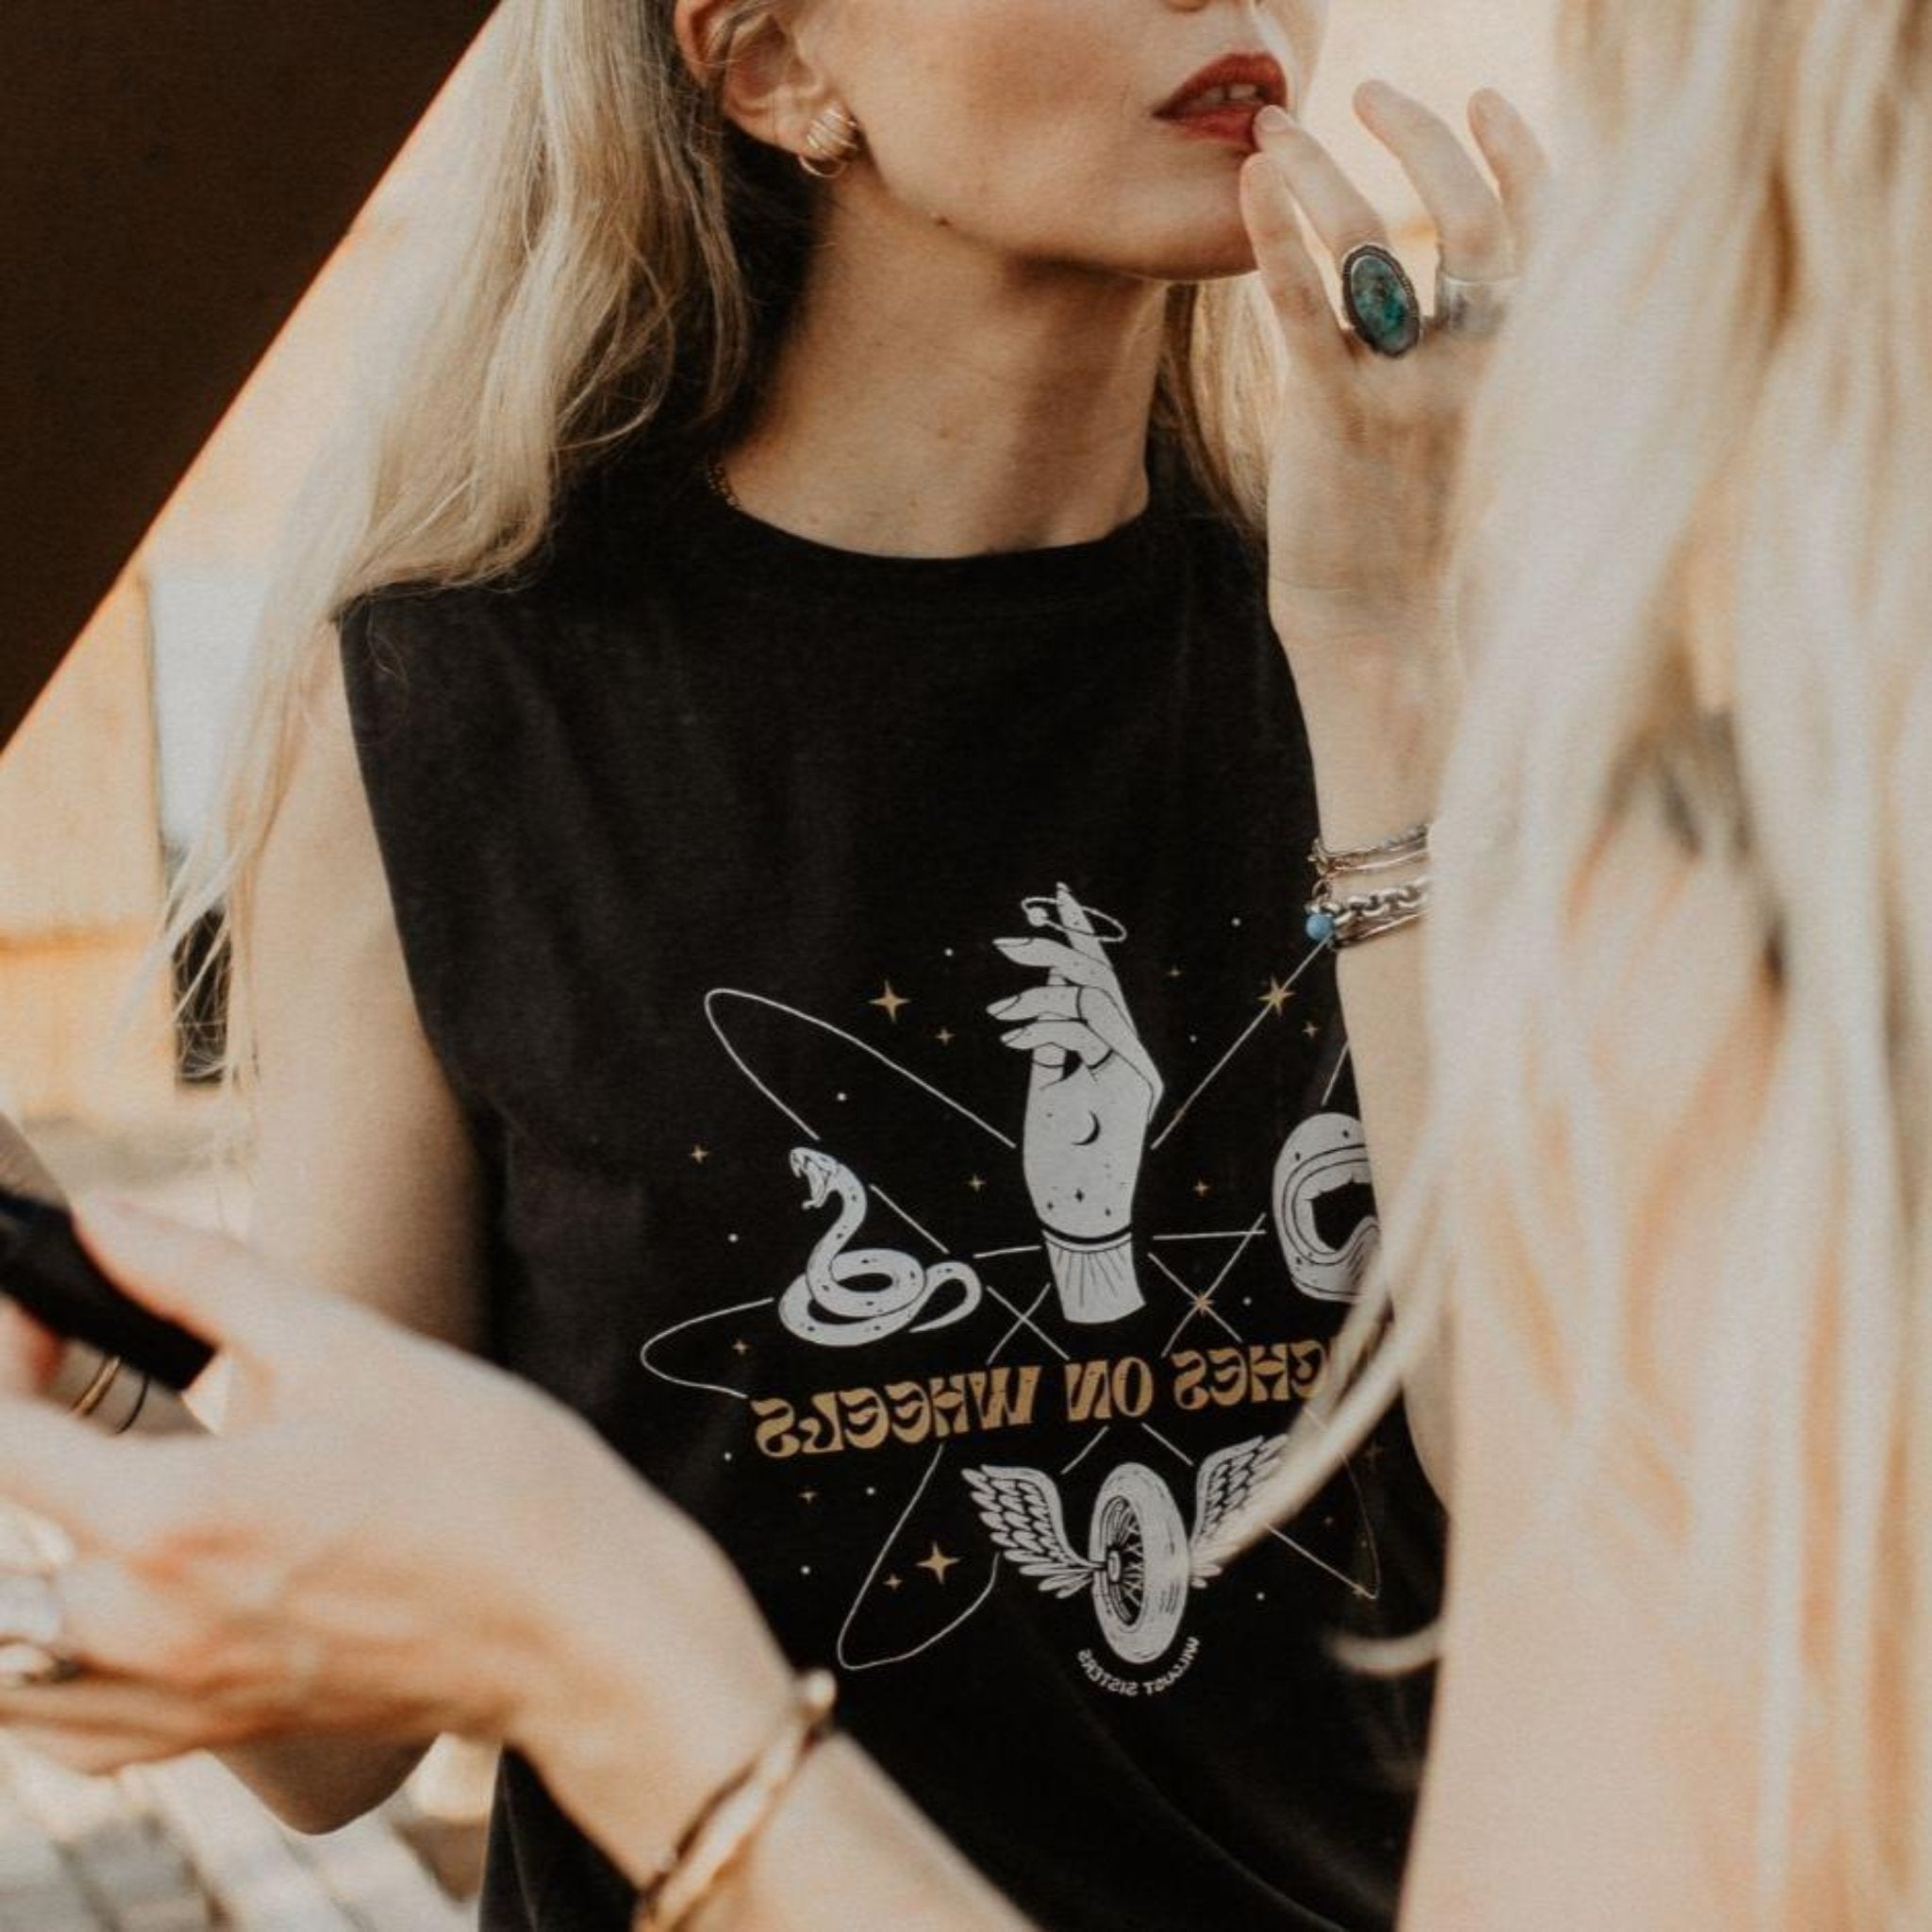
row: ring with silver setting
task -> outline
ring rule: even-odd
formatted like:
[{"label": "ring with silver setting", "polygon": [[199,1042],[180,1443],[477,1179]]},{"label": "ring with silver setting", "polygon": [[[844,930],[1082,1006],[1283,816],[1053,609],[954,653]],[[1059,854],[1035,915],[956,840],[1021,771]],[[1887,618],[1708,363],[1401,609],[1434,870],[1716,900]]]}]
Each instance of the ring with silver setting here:
[{"label": "ring with silver setting", "polygon": [[1424,328],[1423,308],[1413,283],[1398,259],[1385,245],[1370,242],[1350,249],[1339,265],[1344,309],[1354,333],[1374,352],[1393,358],[1408,354],[1421,341]]},{"label": "ring with silver setting", "polygon": [[1439,267],[1436,278],[1433,326],[1439,330],[1477,338],[1493,337],[1503,326],[1519,276],[1513,275],[1490,279],[1473,279],[1457,276]]},{"label": "ring with silver setting", "polygon": [[65,1607],[56,1572],[0,1574],[0,1687],[13,1689],[59,1683],[79,1674],[83,1666],[60,1648],[65,1625]]}]

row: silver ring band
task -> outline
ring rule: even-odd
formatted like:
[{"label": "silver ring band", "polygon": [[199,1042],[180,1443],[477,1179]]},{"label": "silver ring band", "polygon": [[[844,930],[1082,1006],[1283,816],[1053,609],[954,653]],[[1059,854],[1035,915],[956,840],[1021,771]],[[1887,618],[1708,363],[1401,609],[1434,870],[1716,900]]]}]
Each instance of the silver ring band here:
[{"label": "silver ring band", "polygon": [[1520,278],[1516,275],[1480,280],[1457,276],[1439,267],[1436,277],[1433,325],[1439,330],[1479,338],[1494,336],[1507,319],[1511,297]]}]

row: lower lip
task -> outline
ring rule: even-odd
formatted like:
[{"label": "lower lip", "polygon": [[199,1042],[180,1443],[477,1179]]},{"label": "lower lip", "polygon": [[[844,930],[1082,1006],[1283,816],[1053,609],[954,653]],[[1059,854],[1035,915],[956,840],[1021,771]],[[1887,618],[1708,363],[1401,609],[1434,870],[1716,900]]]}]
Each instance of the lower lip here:
[{"label": "lower lip", "polygon": [[1254,133],[1254,124],[1259,109],[1257,106],[1229,106],[1169,118],[1168,124],[1189,138],[1219,142],[1252,150],[1257,146]]}]

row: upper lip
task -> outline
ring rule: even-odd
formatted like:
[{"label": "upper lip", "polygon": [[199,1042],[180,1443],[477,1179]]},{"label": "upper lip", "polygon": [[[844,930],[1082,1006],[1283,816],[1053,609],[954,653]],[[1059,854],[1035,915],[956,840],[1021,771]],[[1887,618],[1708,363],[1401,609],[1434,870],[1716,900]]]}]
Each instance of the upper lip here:
[{"label": "upper lip", "polygon": [[1257,51],[1226,55],[1193,75],[1156,111],[1158,118],[1174,118],[1205,105],[1204,97],[1227,89],[1253,89],[1257,93],[1256,105],[1286,106],[1287,83],[1280,63],[1272,56]]}]

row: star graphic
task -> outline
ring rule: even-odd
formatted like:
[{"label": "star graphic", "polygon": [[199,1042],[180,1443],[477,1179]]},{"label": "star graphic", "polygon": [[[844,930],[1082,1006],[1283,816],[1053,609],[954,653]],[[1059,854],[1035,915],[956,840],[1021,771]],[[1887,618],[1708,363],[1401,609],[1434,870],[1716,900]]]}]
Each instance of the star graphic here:
[{"label": "star graphic", "polygon": [[1176,980],[1183,975],[1182,969],[1177,965],[1172,965],[1167,971],[1166,976],[1171,980]]},{"label": "star graphic", "polygon": [[1214,1312],[1215,1305],[1212,1291],[1196,1294],[1191,1299],[1192,1310],[1199,1315],[1208,1315]]},{"label": "star graphic", "polygon": [[817,1500],[818,1492],[810,1488],[800,1491],[801,1500],[809,1505]]},{"label": "star graphic", "polygon": [[937,1582],[943,1584],[947,1579],[947,1572],[961,1560],[945,1554],[935,1541],[928,1557],[918,1563],[915,1567],[930,1571]]},{"label": "star graphic", "polygon": [[895,1574],[883,1578],[884,1586],[888,1589],[895,1591],[903,1588],[903,1579]]},{"label": "star graphic", "polygon": [[882,994],[867,1003],[885,1011],[889,1019],[895,1024],[901,1008],[912,1002],[896,993],[889,979],[884,984]]},{"label": "star graphic", "polygon": [[1306,1036],[1310,1039],[1319,1037],[1321,1030],[1319,1024],[1312,1021],[1304,1024],[1303,1030]]},{"label": "star graphic", "polygon": [[1211,1191],[1211,1185],[1204,1179],[1197,1179],[1192,1188],[1192,1191],[1197,1198],[1205,1198]]},{"label": "star graphic", "polygon": [[749,1344],[741,1338],[733,1341],[731,1345],[734,1353],[741,1357],[747,1355],[750,1351]]},{"label": "star graphic", "polygon": [[1278,1016],[1286,1003],[1293,996],[1291,988],[1286,983],[1272,974],[1267,991],[1258,996],[1258,1003],[1268,1008],[1270,1013]]},{"label": "star graphic", "polygon": [[969,1177],[966,1183],[969,1189],[975,1192],[982,1191],[988,1185],[982,1176],[976,1174]]},{"label": "star graphic", "polygon": [[690,1154],[690,1158],[693,1163],[701,1165],[710,1158],[710,1150],[699,1144],[691,1147]]},{"label": "star graphic", "polygon": [[956,1036],[947,1028],[942,1027],[936,1033],[935,1038],[940,1044],[946,1045],[951,1044]]}]

